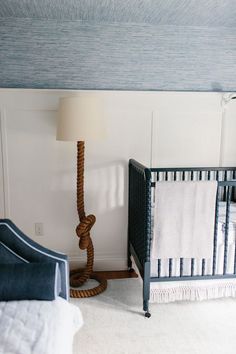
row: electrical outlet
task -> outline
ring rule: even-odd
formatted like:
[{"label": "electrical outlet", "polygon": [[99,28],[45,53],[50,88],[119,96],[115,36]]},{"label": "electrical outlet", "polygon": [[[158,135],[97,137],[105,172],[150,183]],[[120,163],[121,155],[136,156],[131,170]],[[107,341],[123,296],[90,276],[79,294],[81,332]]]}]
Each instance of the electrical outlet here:
[{"label": "electrical outlet", "polygon": [[44,235],[43,228],[43,223],[35,223],[35,235],[38,236],[42,236]]}]

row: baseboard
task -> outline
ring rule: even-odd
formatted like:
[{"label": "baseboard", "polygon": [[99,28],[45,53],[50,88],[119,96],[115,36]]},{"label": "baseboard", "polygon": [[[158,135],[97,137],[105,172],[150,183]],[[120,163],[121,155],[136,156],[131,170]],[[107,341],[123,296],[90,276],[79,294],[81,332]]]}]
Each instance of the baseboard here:
[{"label": "baseboard", "polygon": [[[113,271],[120,270],[127,270],[127,260],[126,258],[110,256],[96,256],[94,262],[94,270],[101,271],[108,271],[115,270]],[[80,257],[73,255],[69,255],[69,261],[71,270],[72,269],[83,267],[85,266],[86,262],[86,258],[84,257]]]}]

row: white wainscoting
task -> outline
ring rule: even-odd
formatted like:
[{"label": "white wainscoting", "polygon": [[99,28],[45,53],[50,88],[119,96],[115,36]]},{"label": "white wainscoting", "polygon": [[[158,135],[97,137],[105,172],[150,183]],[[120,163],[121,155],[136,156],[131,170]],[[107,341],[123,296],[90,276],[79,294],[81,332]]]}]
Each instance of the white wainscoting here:
[{"label": "white wainscoting", "polygon": [[3,144],[3,138],[4,126],[3,113],[3,109],[1,109],[0,112],[0,216],[1,218],[5,217],[5,211],[4,192],[4,185],[3,168],[3,148],[5,144]]},{"label": "white wainscoting", "polygon": [[[124,269],[126,265],[127,239],[127,226],[128,178],[127,167],[129,158],[135,158],[144,164],[162,166],[217,166],[219,162],[222,112],[221,103],[222,94],[216,93],[133,92],[101,91],[106,107],[108,138],[101,142],[86,142],[85,195],[86,212],[95,214],[97,218],[92,234],[95,250],[95,269]],[[78,240],[74,231],[78,222],[76,210],[76,144],[72,142],[59,142],[55,140],[56,128],[56,116],[59,97],[70,95],[73,91],[33,90],[1,89],[0,94],[0,114],[1,120],[0,149],[0,216],[10,218],[30,237],[45,246],[68,254],[73,266],[84,261],[86,255],[78,249]],[[224,137],[227,141],[224,145],[224,164],[236,165],[236,145],[234,140],[236,129],[236,103],[230,103],[229,116],[224,131]],[[42,222],[44,227],[44,236],[35,236],[35,222]]]}]

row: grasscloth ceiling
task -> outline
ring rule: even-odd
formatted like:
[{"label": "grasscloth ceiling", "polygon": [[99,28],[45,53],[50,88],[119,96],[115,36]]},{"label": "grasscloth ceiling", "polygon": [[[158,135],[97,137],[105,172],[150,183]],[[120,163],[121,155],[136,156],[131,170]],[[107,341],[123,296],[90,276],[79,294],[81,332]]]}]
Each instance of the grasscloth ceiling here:
[{"label": "grasscloth ceiling", "polygon": [[62,89],[156,90],[193,91],[236,91],[236,0],[0,0],[0,86],[5,87]]},{"label": "grasscloth ceiling", "polygon": [[0,0],[0,18],[32,18],[47,19],[70,20],[77,20],[89,22],[107,22],[111,23],[115,22],[126,23],[145,23],[159,25],[194,26],[218,27],[236,27],[236,0]]}]

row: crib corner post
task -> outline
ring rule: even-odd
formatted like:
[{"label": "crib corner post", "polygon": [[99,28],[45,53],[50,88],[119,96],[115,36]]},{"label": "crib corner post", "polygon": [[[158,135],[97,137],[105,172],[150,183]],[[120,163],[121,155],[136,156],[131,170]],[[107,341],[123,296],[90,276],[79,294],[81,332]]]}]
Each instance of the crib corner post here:
[{"label": "crib corner post", "polygon": [[143,309],[145,312],[145,317],[149,318],[151,317],[151,313],[149,312],[149,308],[150,290],[150,262],[145,262],[144,266],[143,279]]}]

